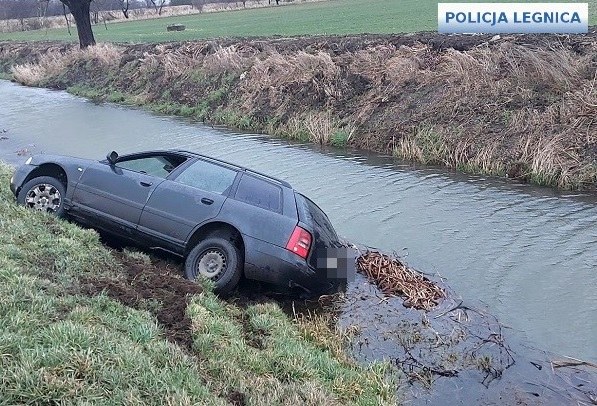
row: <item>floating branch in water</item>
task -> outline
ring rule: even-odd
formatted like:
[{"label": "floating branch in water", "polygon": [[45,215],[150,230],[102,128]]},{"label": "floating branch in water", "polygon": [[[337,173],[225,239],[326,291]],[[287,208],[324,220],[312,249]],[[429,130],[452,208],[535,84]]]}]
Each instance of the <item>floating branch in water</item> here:
[{"label": "floating branch in water", "polygon": [[400,296],[405,298],[404,306],[428,310],[438,304],[439,300],[445,296],[445,292],[439,287],[420,273],[402,264],[398,259],[385,254],[373,251],[368,251],[357,258],[357,266],[359,271],[363,273],[383,291],[387,295],[393,295]]}]

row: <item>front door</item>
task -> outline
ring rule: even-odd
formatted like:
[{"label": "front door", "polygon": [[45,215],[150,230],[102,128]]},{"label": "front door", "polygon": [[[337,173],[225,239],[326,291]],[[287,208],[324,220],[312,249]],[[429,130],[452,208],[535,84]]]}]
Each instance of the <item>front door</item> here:
[{"label": "front door", "polygon": [[73,197],[73,203],[80,209],[85,211],[102,223],[97,225],[124,231],[127,235],[133,233],[139,221],[143,208],[156,188],[172,170],[170,162],[160,155],[149,155],[120,160],[115,165],[111,165],[106,162],[97,162],[86,169],[76,187]]},{"label": "front door", "polygon": [[158,239],[177,250],[181,248],[190,236],[191,232],[199,225],[217,216],[220,211],[237,174],[237,170],[206,160],[198,159],[173,179],[162,182],[151,196],[144,209],[139,224],[139,231]]}]

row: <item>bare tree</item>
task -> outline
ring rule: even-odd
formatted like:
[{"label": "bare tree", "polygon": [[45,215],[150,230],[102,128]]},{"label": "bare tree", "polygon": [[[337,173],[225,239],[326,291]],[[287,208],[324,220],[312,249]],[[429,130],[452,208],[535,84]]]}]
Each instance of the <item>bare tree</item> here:
[{"label": "bare tree", "polygon": [[26,30],[27,28],[25,24],[27,19],[31,17],[36,17],[38,13],[38,7],[37,0],[4,0],[0,2],[0,18],[20,20],[21,30]]},{"label": "bare tree", "polygon": [[166,0],[146,0],[146,5],[147,3],[148,7],[153,6],[155,9],[157,14],[161,16],[162,10],[166,2]]},{"label": "bare tree", "polygon": [[90,11],[90,5],[92,0],[59,0],[68,7],[75,21],[81,49],[83,49],[96,44],[91,24]]},{"label": "bare tree", "polygon": [[206,4],[206,0],[192,0],[192,7],[197,9],[201,13],[202,13],[204,5]]},{"label": "bare tree", "polygon": [[121,3],[121,9],[125,18],[128,19],[129,17],[129,9],[130,5],[129,0],[122,0]]}]

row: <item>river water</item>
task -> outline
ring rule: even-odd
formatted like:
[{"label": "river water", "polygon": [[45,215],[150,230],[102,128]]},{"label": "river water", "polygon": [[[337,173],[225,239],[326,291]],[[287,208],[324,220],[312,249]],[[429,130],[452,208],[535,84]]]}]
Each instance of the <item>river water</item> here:
[{"label": "river water", "polygon": [[395,252],[416,268],[445,277],[449,285],[464,298],[485,304],[499,319],[539,348],[592,362],[597,360],[597,194],[566,193],[495,179],[457,174],[434,168],[415,168],[387,157],[355,151],[327,150],[259,135],[241,134],[110,104],[98,105],[63,92],[28,88],[0,80],[0,138],[0,158],[16,165],[32,153],[47,152],[102,159],[112,148],[122,153],[151,149],[172,148],[191,150],[220,158],[285,179],[314,200],[328,213],[338,232],[349,240]]}]

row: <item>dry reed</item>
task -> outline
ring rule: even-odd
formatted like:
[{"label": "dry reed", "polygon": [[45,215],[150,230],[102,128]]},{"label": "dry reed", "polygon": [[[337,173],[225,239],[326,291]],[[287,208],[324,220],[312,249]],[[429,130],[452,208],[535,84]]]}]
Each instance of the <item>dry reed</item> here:
[{"label": "dry reed", "polygon": [[93,61],[98,65],[107,68],[113,66],[118,66],[123,51],[120,47],[110,44],[106,44],[102,43],[82,50],[73,48],[64,52],[52,51],[41,55],[38,61],[34,63],[27,63],[13,66],[11,72],[15,80],[23,84],[31,86],[38,86],[46,81],[59,76],[73,65],[76,61]]},{"label": "dry reed", "polygon": [[[437,164],[473,172],[504,176],[564,188],[584,188],[597,184],[597,67],[592,57],[597,51],[596,36],[574,45],[545,37],[545,43],[524,44],[509,40],[469,47],[464,51],[449,49],[438,50],[431,44],[398,45],[392,37],[372,41],[355,38],[334,39],[250,40],[235,42],[225,40],[178,44],[161,44],[125,49],[126,80],[112,68],[112,89],[127,92],[129,82],[133,84],[131,98],[140,97],[154,102],[179,103],[193,107],[203,103],[200,118],[209,120],[217,109],[222,116],[227,111],[245,118],[268,132],[323,144],[336,143],[374,150],[427,164]],[[40,63],[31,63],[32,57],[19,59],[25,63],[14,68],[15,79],[27,84],[38,85],[63,76],[83,54],[50,52],[38,58]],[[121,62],[120,50],[102,59],[101,55],[89,56],[103,63]],[[91,66],[79,64],[76,68],[94,70]]]}]

